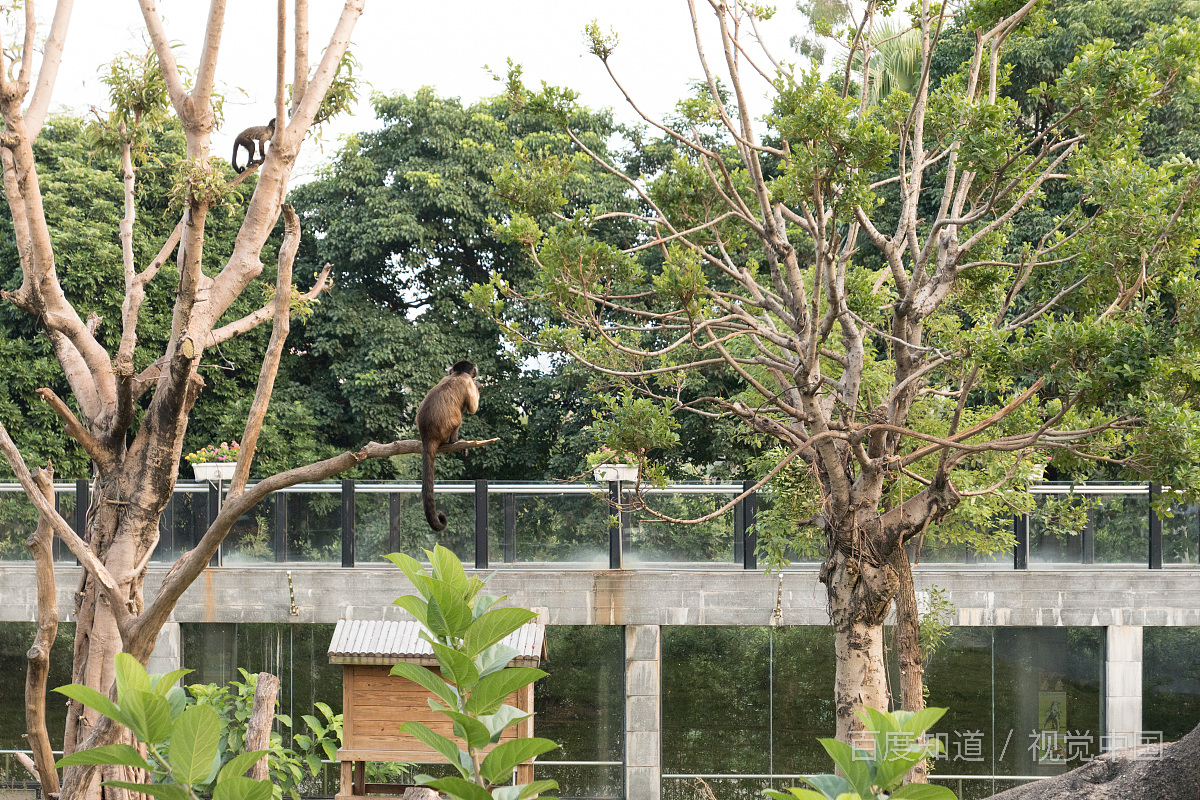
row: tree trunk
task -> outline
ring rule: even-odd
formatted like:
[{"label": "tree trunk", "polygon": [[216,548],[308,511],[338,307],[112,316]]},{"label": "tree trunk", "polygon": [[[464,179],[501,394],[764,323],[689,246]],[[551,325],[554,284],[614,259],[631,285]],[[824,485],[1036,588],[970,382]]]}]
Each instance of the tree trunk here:
[{"label": "tree trunk", "polygon": [[[53,532],[50,521],[40,514],[35,532],[25,543],[35,560],[38,595],[38,627],[34,642],[27,654],[27,673],[25,693],[25,708],[29,745],[33,753],[33,759],[44,796],[56,795],[61,789],[46,725],[45,709],[50,653],[56,637],[59,620],[53,562]],[[43,469],[35,471],[32,478],[50,503],[54,503],[53,472],[51,465]]]},{"label": "tree trunk", "polygon": [[[280,684],[279,678],[269,673],[260,672],[257,676],[253,706],[248,722],[245,744],[246,752],[267,749],[269,745],[277,694]],[[267,756],[263,755],[250,769],[247,774],[250,779],[265,780],[268,776]]]},{"label": "tree trunk", "polygon": [[821,580],[826,583],[835,638],[836,673],[835,678],[835,705],[837,717],[837,738],[842,742],[855,742],[867,750],[871,743],[853,735],[865,727],[855,712],[866,706],[887,712],[889,704],[883,643],[883,622],[897,587],[896,573],[889,566],[877,567],[835,551],[822,567]]},{"label": "tree trunk", "polygon": [[[891,563],[899,579],[899,586],[896,597],[896,650],[900,673],[901,707],[906,711],[918,712],[925,707],[923,678],[923,665],[924,655],[920,641],[919,615],[911,566],[906,547],[900,546],[892,553]],[[927,783],[927,761],[920,761],[906,777],[906,782]]]}]

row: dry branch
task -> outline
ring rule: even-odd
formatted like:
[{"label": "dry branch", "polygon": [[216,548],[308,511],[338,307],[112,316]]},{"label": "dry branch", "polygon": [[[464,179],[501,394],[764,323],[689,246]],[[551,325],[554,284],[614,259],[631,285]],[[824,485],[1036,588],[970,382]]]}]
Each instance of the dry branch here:
[{"label": "dry branch", "polygon": [[[56,638],[59,619],[53,561],[53,528],[51,519],[40,513],[34,534],[25,543],[35,560],[38,606],[37,631],[34,642],[27,654],[27,670],[25,692],[25,709],[27,736],[43,795],[48,796],[59,793],[59,780],[46,723],[46,694],[51,650]],[[43,498],[52,505],[54,501],[53,476],[52,464],[35,471],[31,476]]]}]

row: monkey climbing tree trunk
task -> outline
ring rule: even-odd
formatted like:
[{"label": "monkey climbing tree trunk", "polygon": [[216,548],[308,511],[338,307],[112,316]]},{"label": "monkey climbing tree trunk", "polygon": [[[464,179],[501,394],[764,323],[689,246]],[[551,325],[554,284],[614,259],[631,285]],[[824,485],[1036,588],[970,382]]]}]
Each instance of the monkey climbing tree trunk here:
[{"label": "monkey climbing tree trunk", "polygon": [[[915,712],[922,710],[925,706],[923,677],[924,673],[924,654],[920,639],[920,620],[911,565],[906,547],[900,547],[893,552],[891,562],[899,578],[899,585],[896,597],[896,652],[900,674],[901,706],[903,710]],[[912,783],[927,783],[927,761],[920,761],[905,779]]]}]

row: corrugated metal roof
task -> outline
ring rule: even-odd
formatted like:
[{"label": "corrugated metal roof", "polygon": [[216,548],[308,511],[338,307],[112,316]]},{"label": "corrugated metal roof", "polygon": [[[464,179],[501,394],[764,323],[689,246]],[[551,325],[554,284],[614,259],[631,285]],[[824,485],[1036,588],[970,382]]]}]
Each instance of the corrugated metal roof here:
[{"label": "corrugated metal roof", "polygon": [[[429,643],[420,637],[421,625],[414,620],[398,621],[354,620],[341,619],[337,623],[328,651],[329,663],[341,664],[392,665],[402,661],[434,666],[438,664]],[[519,666],[536,666],[545,656],[545,625],[530,621],[501,641],[518,652],[511,664]]]}]

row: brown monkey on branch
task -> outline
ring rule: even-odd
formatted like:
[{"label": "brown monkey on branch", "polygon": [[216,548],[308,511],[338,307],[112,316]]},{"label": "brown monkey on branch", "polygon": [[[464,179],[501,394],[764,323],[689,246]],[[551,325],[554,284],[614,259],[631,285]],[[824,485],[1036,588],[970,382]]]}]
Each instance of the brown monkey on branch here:
[{"label": "brown monkey on branch", "polygon": [[[253,126],[244,130],[235,138],[231,160],[234,169],[239,174],[251,166],[262,163],[265,159],[266,151],[266,145],[275,134],[276,118],[272,119],[266,126]],[[248,154],[248,161],[244,167],[239,168],[237,161],[239,147],[245,149]]]},{"label": "brown monkey on branch", "polygon": [[434,480],[435,456],[440,446],[457,442],[464,410],[473,414],[478,411],[479,395],[476,366],[468,361],[459,361],[450,368],[450,374],[433,387],[419,406],[417,413],[417,426],[422,445],[422,499],[427,522],[434,531],[443,531],[447,524],[446,516],[436,510],[434,496]]}]

